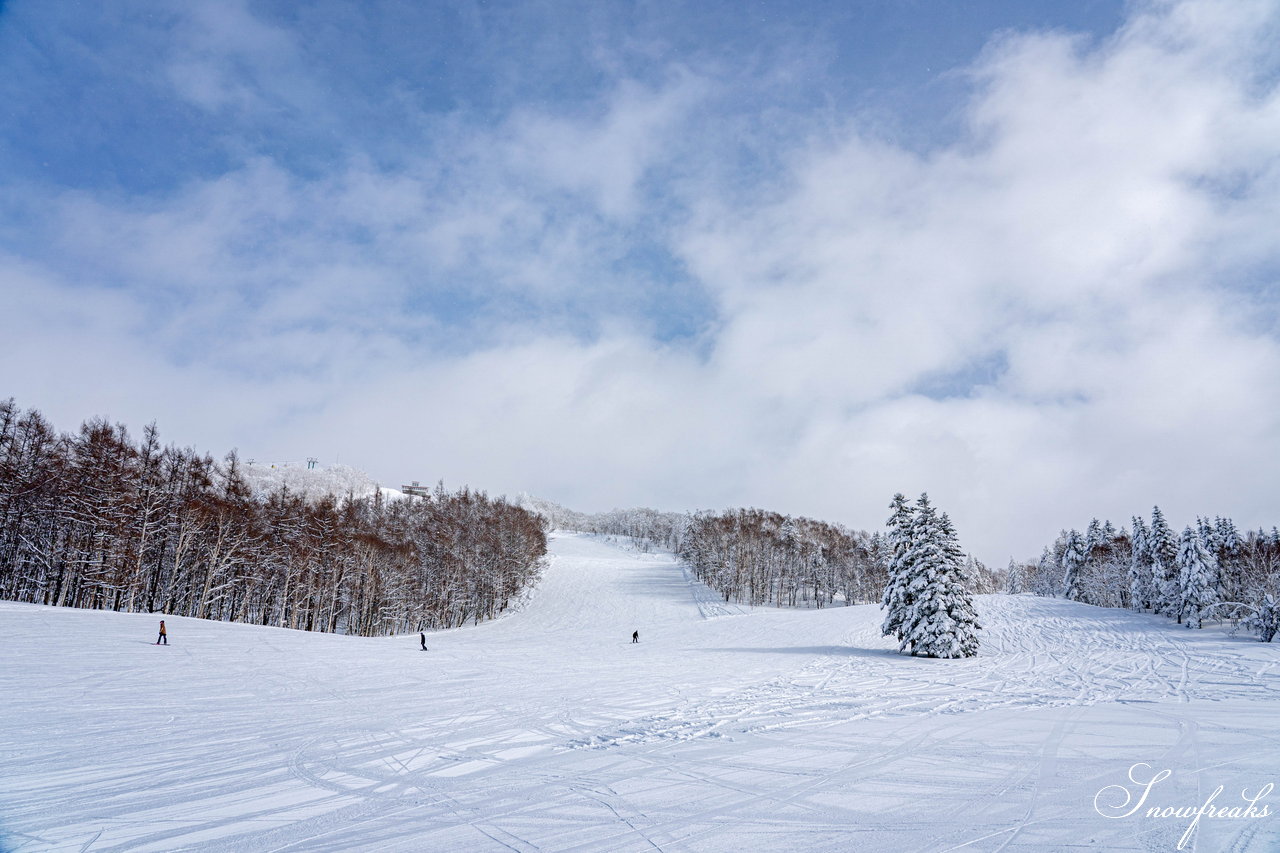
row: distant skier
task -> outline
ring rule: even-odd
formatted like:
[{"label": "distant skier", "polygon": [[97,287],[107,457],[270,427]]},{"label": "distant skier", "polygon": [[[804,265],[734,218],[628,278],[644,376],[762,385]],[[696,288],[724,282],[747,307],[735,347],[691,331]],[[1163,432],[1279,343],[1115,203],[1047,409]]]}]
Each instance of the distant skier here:
[{"label": "distant skier", "polygon": [[425,633],[420,633],[421,650],[427,651],[428,649],[425,638]]},{"label": "distant skier", "polygon": [[167,635],[164,620],[160,621],[158,638],[155,644],[160,645],[163,641],[163,644],[167,645]]},{"label": "distant skier", "polygon": [[634,644],[639,642],[638,637],[638,630],[633,632],[632,639],[632,643]]}]

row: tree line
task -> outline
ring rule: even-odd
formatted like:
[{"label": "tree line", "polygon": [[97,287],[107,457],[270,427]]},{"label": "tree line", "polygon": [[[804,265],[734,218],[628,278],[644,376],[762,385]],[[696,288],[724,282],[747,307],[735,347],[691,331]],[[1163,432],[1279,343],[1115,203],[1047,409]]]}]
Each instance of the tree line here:
[{"label": "tree line", "polygon": [[[674,513],[644,508],[618,509],[601,513],[580,513],[541,499],[524,496],[521,503],[548,518],[555,527],[623,539],[642,552],[657,549],[673,552],[687,563],[699,579],[724,597],[725,601],[755,606],[816,607],[880,602],[888,578],[890,553],[885,534],[854,530],[835,524],[754,508],[733,508],[718,512]],[[1004,573],[991,570],[971,556],[964,563],[965,585],[970,593],[992,593],[1004,590]]]},{"label": "tree line", "polygon": [[1164,615],[1193,628],[1201,627],[1206,619],[1234,620],[1269,643],[1280,628],[1280,533],[1277,529],[1240,532],[1231,518],[1198,518],[1178,534],[1157,505],[1152,511],[1150,521],[1135,515],[1129,528],[1117,528],[1109,521],[1092,520],[1084,531],[1064,529],[1052,546],[1046,547],[1037,563],[1009,564],[1007,590],[1068,598],[1099,606],[1127,608]]},{"label": "tree line", "polygon": [[[721,593],[727,601],[758,605],[826,607],[836,603],[847,605],[879,602],[889,581],[892,555],[889,537],[879,532],[870,534],[821,521],[757,509],[733,509],[718,513],[706,512],[691,515],[681,538],[679,553],[704,583]],[[994,593],[1003,587],[1002,577],[972,557],[964,558],[965,586],[970,593]]]},{"label": "tree line", "polygon": [[124,426],[93,418],[71,434],[58,434],[38,411],[20,411],[11,400],[0,401],[0,598],[41,604],[132,612],[152,612],[369,636],[456,626],[495,617],[537,580],[547,544],[544,518],[481,492],[437,488],[432,496],[387,500],[377,490],[370,496],[325,496],[311,501],[282,487],[266,496],[254,496],[235,452],[219,462],[190,448],[162,446],[154,423],[135,441]]},{"label": "tree line", "polygon": [[569,509],[550,500],[522,494],[517,501],[521,506],[546,518],[551,528],[593,534],[624,542],[639,551],[650,552],[656,549],[678,553],[684,532],[687,528],[690,516],[684,513],[667,512],[646,508],[616,509],[607,512],[587,513]]},{"label": "tree line", "polygon": [[819,521],[751,508],[741,508],[718,512],[700,512],[689,517],[677,551],[703,582],[730,601],[754,605],[827,607],[838,601],[846,605],[879,600],[885,579],[882,538]]}]

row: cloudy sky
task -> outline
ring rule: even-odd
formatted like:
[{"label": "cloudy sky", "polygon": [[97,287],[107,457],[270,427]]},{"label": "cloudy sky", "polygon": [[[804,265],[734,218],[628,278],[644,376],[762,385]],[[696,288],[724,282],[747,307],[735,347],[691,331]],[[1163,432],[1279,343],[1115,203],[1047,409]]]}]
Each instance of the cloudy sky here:
[{"label": "cloudy sky", "polygon": [[485,2],[165,0],[10,0],[0,5],[0,390],[68,431],[97,414],[140,428],[154,419],[169,442],[260,459],[342,461],[392,486],[413,479],[543,496],[586,511],[638,505],[677,510],[753,505],[869,528],[881,526],[892,493],[928,491],[955,518],[963,543],[988,562],[1033,556],[1064,527],[1163,508],[1179,526],[1201,513],[1230,515],[1247,527],[1280,521],[1280,1],[972,0]]}]

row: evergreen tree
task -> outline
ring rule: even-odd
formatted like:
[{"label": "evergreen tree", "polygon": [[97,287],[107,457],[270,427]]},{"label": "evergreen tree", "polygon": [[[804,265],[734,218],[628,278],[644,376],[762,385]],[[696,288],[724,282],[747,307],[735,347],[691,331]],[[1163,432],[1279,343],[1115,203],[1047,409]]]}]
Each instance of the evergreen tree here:
[{"label": "evergreen tree", "polygon": [[1209,521],[1208,517],[1200,517],[1198,516],[1196,520],[1196,528],[1202,541],[1211,553],[1217,554],[1221,544],[1219,540],[1217,527]]},{"label": "evergreen tree", "polygon": [[1104,536],[1102,523],[1095,517],[1090,522],[1087,528],[1084,539],[1084,549],[1086,556],[1091,555],[1094,549],[1104,546]]},{"label": "evergreen tree", "polygon": [[1006,594],[1016,595],[1025,592],[1027,586],[1024,567],[1017,563],[1011,556],[1006,571]]},{"label": "evergreen tree", "polygon": [[952,524],[945,514],[939,517],[929,502],[927,495],[922,495],[918,502],[911,530],[909,581],[907,589],[908,606],[901,630],[900,651],[909,651],[914,655],[943,658],[971,657],[977,654],[979,623],[965,582],[963,557]]},{"label": "evergreen tree", "polygon": [[1177,559],[1179,568],[1178,583],[1180,596],[1178,614],[1179,621],[1185,623],[1190,628],[1202,628],[1203,613],[1218,600],[1215,582],[1215,561],[1198,532],[1187,526],[1182,535]]},{"label": "evergreen tree", "polygon": [[[1158,506],[1153,508],[1150,527],[1139,516],[1132,519],[1132,534],[1124,527],[1117,533],[1110,522],[1090,523],[1087,535],[1064,529],[1036,563],[1011,565],[1007,581],[1008,590],[1027,590],[1042,596],[1066,596],[1100,606],[1150,608],[1157,613],[1200,626],[1208,614],[1221,608],[1223,618],[1239,618],[1248,613],[1247,626],[1264,637],[1273,637],[1276,626],[1275,601],[1280,584],[1280,531],[1260,527],[1242,536],[1230,518],[1198,516],[1182,535],[1175,535]],[[1077,540],[1084,543],[1085,558],[1081,569]]]},{"label": "evergreen tree", "polygon": [[1153,507],[1150,535],[1148,542],[1152,568],[1152,595],[1153,609],[1158,613],[1175,617],[1179,611],[1180,596],[1178,589],[1177,559],[1178,544],[1177,539],[1158,506]]},{"label": "evergreen tree", "polygon": [[[976,573],[983,571],[982,563],[971,557],[967,559],[959,544],[958,535],[948,514],[944,512],[940,518],[945,553],[948,557],[948,565],[959,569],[948,577],[950,586],[945,591],[948,612],[955,627],[948,647],[952,652],[949,657],[971,657],[977,655],[979,644],[977,632],[981,628],[971,594],[975,577],[969,574],[971,570]],[[948,657],[938,653],[937,657]]]},{"label": "evergreen tree", "polygon": [[1135,516],[1132,520],[1133,527],[1131,559],[1129,577],[1130,585],[1131,607],[1135,610],[1142,610],[1151,606],[1152,590],[1152,572],[1148,530],[1142,518]]},{"label": "evergreen tree", "polygon": [[880,606],[887,611],[882,624],[882,635],[892,635],[901,640],[903,623],[910,605],[909,589],[914,511],[909,505],[904,495],[900,493],[894,495],[890,506],[892,513],[887,521],[888,581]]},{"label": "evergreen tree", "polygon": [[1087,558],[1085,541],[1077,531],[1073,529],[1067,533],[1062,559],[1063,578],[1062,585],[1064,597],[1071,600],[1079,600],[1081,591],[1081,574]]},{"label": "evergreen tree", "polygon": [[1197,525],[1200,539],[1210,557],[1211,571],[1210,585],[1221,601],[1222,579],[1222,564],[1221,556],[1224,549],[1224,544],[1219,534],[1218,526],[1207,519],[1197,517]]},{"label": "evergreen tree", "polygon": [[1215,525],[1217,536],[1218,550],[1217,554],[1219,583],[1218,591],[1223,600],[1234,600],[1239,592],[1236,580],[1239,576],[1243,554],[1243,545],[1238,531],[1230,518],[1215,518]]},{"label": "evergreen tree", "polygon": [[1057,570],[1057,565],[1049,548],[1046,545],[1036,565],[1036,572],[1033,585],[1033,593],[1042,596],[1057,596],[1059,588],[1060,574]]}]

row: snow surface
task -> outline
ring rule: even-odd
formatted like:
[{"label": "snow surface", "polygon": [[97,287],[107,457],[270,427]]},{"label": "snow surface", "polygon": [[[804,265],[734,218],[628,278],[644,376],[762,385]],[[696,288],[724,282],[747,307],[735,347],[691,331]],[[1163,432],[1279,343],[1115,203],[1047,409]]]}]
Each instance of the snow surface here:
[{"label": "snow surface", "polygon": [[375,492],[381,490],[385,496],[404,496],[398,490],[382,488],[363,471],[344,465],[326,465],[308,468],[305,463],[280,463],[258,462],[254,464],[242,464],[241,471],[256,498],[264,500],[284,486],[292,493],[312,501],[331,495],[342,499],[349,495],[359,498],[372,496]]},{"label": "snow surface", "polygon": [[[1032,597],[982,596],[983,646],[978,658],[948,661],[903,657],[877,632],[882,613],[870,606],[812,611],[749,610],[722,602],[667,555],[638,554],[584,535],[557,534],[547,574],[521,611],[484,625],[428,635],[430,652],[419,651],[417,635],[372,640],[167,617],[171,646],[154,647],[156,617],[0,603],[0,842],[11,851],[62,850],[749,851],[945,851],[1174,850],[1188,819],[1103,818],[1094,809],[1094,796],[1140,761],[1173,773],[1151,792],[1148,805],[1197,807],[1220,784],[1219,806],[1280,777],[1280,648],[1210,630],[1188,631],[1161,618]],[[1280,851],[1280,816],[1204,821],[1185,850]]]}]

